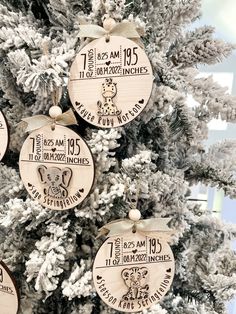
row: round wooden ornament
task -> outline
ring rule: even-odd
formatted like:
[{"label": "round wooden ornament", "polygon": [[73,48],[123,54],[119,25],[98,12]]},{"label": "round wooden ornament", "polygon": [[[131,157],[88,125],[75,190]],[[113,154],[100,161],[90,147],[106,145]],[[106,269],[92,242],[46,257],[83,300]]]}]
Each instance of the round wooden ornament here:
[{"label": "round wooden ornament", "polygon": [[74,207],[83,201],[89,193],[94,181],[94,164],[92,155],[89,148],[85,142],[78,134],[66,127],[57,125],[53,129],[51,125],[47,125],[31,133],[23,144],[20,155],[20,162],[19,162],[21,178],[29,194],[43,206],[51,209],[60,210],[68,209]]},{"label": "round wooden ornament", "polygon": [[91,42],[80,51],[73,62],[70,73],[70,78],[68,88],[70,98],[73,105],[80,116],[88,122],[96,126],[106,128],[116,127],[124,125],[136,118],[145,107],[149,99],[151,93],[153,82],[153,77],[152,68],[147,56],[142,48],[134,42],[124,37],[118,36],[110,36],[109,39],[104,36]]},{"label": "round wooden ornament", "polygon": [[6,121],[4,116],[2,112],[0,110],[0,161],[1,161],[7,149],[8,145],[8,139],[9,141],[8,134],[8,129]]},{"label": "round wooden ornament", "polygon": [[158,233],[154,236],[146,236],[141,233],[132,233],[132,231],[119,236],[114,236],[107,239],[100,248],[95,259],[93,269],[93,278],[97,292],[104,302],[111,307],[119,311],[128,312],[136,312],[148,308],[154,304],[159,302],[169,290],[173,280],[175,270],[175,266],[173,254],[169,245],[162,237],[158,237]]},{"label": "round wooden ornament", "polygon": [[2,262],[0,262],[0,313],[3,314],[15,314],[18,312],[19,304],[19,293],[16,286],[15,282],[8,267]]}]

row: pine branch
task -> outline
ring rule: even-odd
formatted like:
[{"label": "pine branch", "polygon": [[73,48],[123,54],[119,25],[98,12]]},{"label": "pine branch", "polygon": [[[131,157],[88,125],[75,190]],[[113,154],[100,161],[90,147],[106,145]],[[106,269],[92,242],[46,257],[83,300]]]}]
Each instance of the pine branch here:
[{"label": "pine branch", "polygon": [[233,177],[232,175],[225,173],[220,169],[214,168],[212,166],[201,163],[193,163],[185,173],[185,176],[188,181],[192,183],[201,182],[207,185],[209,184],[223,190],[224,191],[226,195],[230,196],[231,198],[235,198],[236,196],[236,181]]},{"label": "pine branch", "polygon": [[183,41],[177,46],[172,54],[171,59],[175,66],[188,67],[192,67],[198,64],[213,64],[217,63],[230,55],[235,47],[234,45],[228,44],[220,40],[208,39],[195,39],[190,42],[188,38],[187,41]]}]

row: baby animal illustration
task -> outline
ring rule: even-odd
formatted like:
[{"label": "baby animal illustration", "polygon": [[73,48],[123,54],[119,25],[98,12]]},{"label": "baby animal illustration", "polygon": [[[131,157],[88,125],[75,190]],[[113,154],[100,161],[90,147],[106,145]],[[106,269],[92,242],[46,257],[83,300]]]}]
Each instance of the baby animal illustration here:
[{"label": "baby animal illustration", "polygon": [[149,295],[149,285],[147,284],[148,276],[148,269],[145,267],[140,267],[142,268],[137,267],[133,267],[131,268],[127,268],[122,271],[121,275],[125,283],[128,288],[128,292],[127,293],[123,295],[122,299],[126,301],[128,301],[138,299],[147,299]]},{"label": "baby animal illustration", "polygon": [[67,189],[70,183],[70,182],[72,175],[72,171],[70,168],[66,167],[62,169],[61,169],[57,167],[47,167],[43,165],[41,165],[37,167],[37,171],[40,182],[45,185],[44,192],[45,195],[54,198],[60,198],[65,199],[68,195],[68,191]]},{"label": "baby animal illustration", "polygon": [[110,115],[113,116],[117,116],[121,114],[121,110],[119,110],[113,101],[113,98],[116,96],[117,92],[117,83],[112,82],[112,78],[107,78],[109,79],[105,79],[105,83],[102,84],[102,95],[104,98],[104,102],[98,101],[97,103],[98,109],[97,114],[100,116],[106,116]]}]

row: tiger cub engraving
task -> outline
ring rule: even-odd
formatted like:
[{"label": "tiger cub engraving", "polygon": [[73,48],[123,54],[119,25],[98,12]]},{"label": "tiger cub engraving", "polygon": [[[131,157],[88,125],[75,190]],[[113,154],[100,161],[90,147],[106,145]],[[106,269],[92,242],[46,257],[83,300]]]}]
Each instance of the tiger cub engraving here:
[{"label": "tiger cub engraving", "polygon": [[140,267],[142,268],[136,267],[132,267],[130,268],[126,268],[122,271],[121,275],[125,283],[128,288],[128,292],[123,295],[122,299],[126,301],[128,301],[138,299],[147,299],[149,295],[149,285],[147,284],[148,278],[148,269],[145,267]]}]

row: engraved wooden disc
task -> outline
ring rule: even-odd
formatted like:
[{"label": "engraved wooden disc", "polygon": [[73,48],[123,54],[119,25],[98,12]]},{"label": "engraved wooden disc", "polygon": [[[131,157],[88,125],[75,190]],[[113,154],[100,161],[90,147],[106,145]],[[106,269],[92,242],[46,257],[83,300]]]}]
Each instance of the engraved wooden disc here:
[{"label": "engraved wooden disc", "polygon": [[99,127],[108,128],[121,126],[131,121],[139,115],[146,105],[149,99],[151,93],[153,82],[153,78],[152,67],[144,50],[134,42],[126,38],[118,36],[111,36],[108,43],[104,37],[93,41],[83,48],[76,57],[72,65],[70,75],[70,79],[68,87],[69,94],[72,104],[80,116],[88,122]]},{"label": "engraved wooden disc", "polygon": [[86,143],[78,134],[66,127],[56,125],[53,131],[49,125],[32,132],[25,141],[21,149],[19,166],[22,180],[29,194],[43,206],[51,209],[60,210],[68,209],[74,207],[83,201],[90,191],[93,184],[94,176],[94,164],[92,155]]},{"label": "engraved wooden disc", "polygon": [[8,139],[9,141],[8,134],[8,130],[7,126],[6,121],[2,112],[0,110],[0,161],[1,161],[7,149],[8,145]]},{"label": "engraved wooden disc", "polygon": [[19,294],[13,278],[12,277],[11,273],[7,266],[2,262],[0,262],[0,313],[3,314],[15,314],[18,312],[19,304]]},{"label": "engraved wooden disc", "polygon": [[95,259],[93,269],[93,279],[98,294],[105,303],[116,310],[126,312],[136,312],[149,307],[160,301],[169,290],[173,280],[175,269],[175,264],[173,254],[169,245],[164,239],[158,238],[158,234],[152,237],[148,237],[138,233],[130,233],[121,236],[111,237],[106,240],[100,248]]}]

